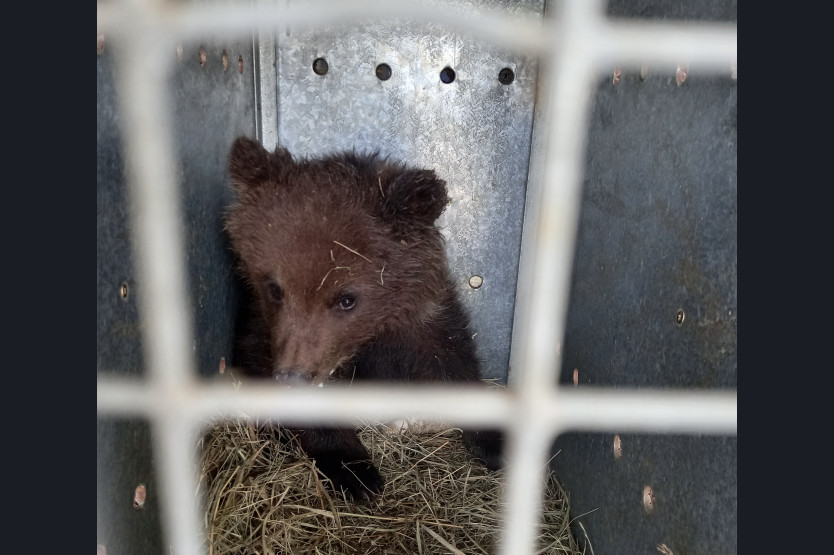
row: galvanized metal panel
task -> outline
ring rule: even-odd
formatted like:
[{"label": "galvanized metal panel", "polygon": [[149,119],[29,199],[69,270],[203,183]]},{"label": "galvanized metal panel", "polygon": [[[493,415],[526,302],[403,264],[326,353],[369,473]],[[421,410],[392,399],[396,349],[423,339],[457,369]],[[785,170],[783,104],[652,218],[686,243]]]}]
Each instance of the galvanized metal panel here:
[{"label": "galvanized metal panel", "polygon": [[[435,170],[447,183],[452,200],[439,221],[446,239],[451,271],[472,319],[472,330],[485,377],[506,380],[508,365],[537,73],[537,61],[450,32],[441,25],[396,21],[385,21],[339,28],[291,29],[277,36],[278,142],[297,156],[317,156],[340,150],[377,151],[392,159]],[[541,16],[543,1],[517,2],[466,2],[469,7]],[[313,61],[323,57],[329,64],[326,75],[314,73]],[[376,76],[376,66],[383,63],[391,67],[391,77],[383,81]],[[508,86],[499,82],[499,74],[504,67],[514,71],[514,79]],[[447,66],[455,71],[455,80],[445,84],[439,75]],[[478,289],[469,285],[473,275],[483,279]]]}]

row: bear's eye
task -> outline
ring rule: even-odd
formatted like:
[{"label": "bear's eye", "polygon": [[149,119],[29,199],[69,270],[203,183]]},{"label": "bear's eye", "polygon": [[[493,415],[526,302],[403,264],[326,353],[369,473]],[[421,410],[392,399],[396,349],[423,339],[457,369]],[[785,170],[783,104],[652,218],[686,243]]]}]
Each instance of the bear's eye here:
[{"label": "bear's eye", "polygon": [[346,311],[353,309],[356,303],[356,299],[354,295],[350,294],[343,294],[340,298],[338,302],[338,307],[343,310]]},{"label": "bear's eye", "polygon": [[272,302],[277,304],[281,302],[283,297],[283,292],[279,284],[272,279],[268,279],[265,284],[265,287],[267,298]]}]

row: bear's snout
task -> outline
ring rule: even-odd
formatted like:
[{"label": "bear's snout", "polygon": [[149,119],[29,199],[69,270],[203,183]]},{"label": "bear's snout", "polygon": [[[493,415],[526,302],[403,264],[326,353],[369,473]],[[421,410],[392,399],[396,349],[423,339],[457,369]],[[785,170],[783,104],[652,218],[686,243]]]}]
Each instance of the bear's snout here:
[{"label": "bear's snout", "polygon": [[313,375],[298,369],[282,369],[273,371],[273,378],[279,383],[286,385],[308,385],[312,381]]}]

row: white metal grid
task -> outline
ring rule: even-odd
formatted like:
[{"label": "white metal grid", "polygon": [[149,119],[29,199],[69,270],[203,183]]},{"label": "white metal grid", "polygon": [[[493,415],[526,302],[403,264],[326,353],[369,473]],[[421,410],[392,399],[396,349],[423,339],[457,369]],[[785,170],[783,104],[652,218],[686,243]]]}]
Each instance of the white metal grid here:
[{"label": "white metal grid", "polygon": [[[99,376],[97,384],[97,410],[100,415],[128,415],[151,420],[166,540],[177,555],[197,555],[201,548],[194,444],[209,419],[242,414],[316,422],[352,419],[390,419],[404,416],[441,418],[456,425],[500,425],[508,432],[506,519],[499,544],[503,555],[534,553],[548,449],[556,435],[569,431],[599,431],[724,434],[737,434],[737,395],[735,391],[658,391],[642,389],[560,388],[557,383],[567,307],[593,78],[617,64],[625,70],[647,64],[674,64],[683,59],[707,71],[726,73],[737,58],[736,24],[647,22],[606,19],[603,0],[564,0],[541,22],[447,8],[434,4],[378,0],[295,3],[245,2],[223,5],[152,0],[127,0],[97,3],[97,27],[117,56],[117,90],[122,114],[132,218],[132,236],[139,277],[147,291],[140,306],[147,365],[147,381]],[[193,334],[186,292],[177,176],[166,84],[176,42],[220,32],[249,32],[274,21],[276,30],[285,25],[316,25],[392,16],[437,22],[507,48],[539,54],[545,60],[539,98],[544,99],[543,152],[529,174],[541,198],[529,206],[525,234],[533,239],[522,256],[514,334],[512,387],[506,391],[482,388],[459,390],[422,386],[353,386],[351,391],[261,389],[243,392],[197,381],[191,348]]]}]

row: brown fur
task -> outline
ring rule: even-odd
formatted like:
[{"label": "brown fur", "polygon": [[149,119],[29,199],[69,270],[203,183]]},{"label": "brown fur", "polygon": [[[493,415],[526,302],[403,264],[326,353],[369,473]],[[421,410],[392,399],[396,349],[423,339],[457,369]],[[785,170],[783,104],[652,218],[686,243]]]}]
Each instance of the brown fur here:
[{"label": "brown fur", "polygon": [[[255,301],[241,344],[241,354],[238,361],[251,374],[269,376],[283,381],[322,384],[330,380],[476,381],[480,377],[467,317],[457,299],[448,272],[442,235],[434,223],[448,202],[445,184],[433,171],[414,169],[388,162],[375,155],[339,154],[322,159],[295,161],[284,148],[270,154],[252,139],[238,138],[230,154],[230,176],[238,197],[226,217],[226,227]],[[378,491],[383,483],[371,464],[360,473],[361,487],[341,470],[348,464],[356,465],[367,453],[350,430],[320,429],[301,433],[302,444],[331,478],[355,496]]]}]

